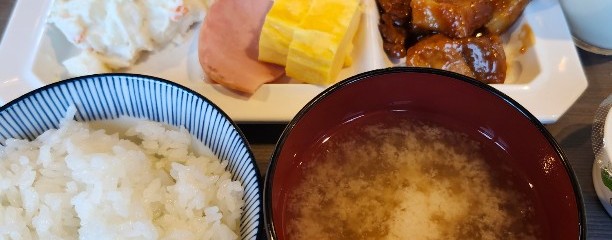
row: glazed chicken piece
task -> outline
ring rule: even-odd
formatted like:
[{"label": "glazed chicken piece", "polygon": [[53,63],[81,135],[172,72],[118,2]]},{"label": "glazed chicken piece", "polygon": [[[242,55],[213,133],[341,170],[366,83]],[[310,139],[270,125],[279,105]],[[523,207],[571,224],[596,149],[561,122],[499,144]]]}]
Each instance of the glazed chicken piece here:
[{"label": "glazed chicken piece", "polygon": [[403,58],[406,54],[406,31],[403,27],[394,25],[391,15],[383,14],[381,18],[379,26],[379,30],[383,39],[383,48],[385,52],[389,56],[393,58]]},{"label": "glazed chicken piece", "polygon": [[410,0],[376,0],[377,3],[382,14],[389,16],[392,23],[398,26],[403,26],[409,22],[410,18]]},{"label": "glazed chicken piece", "polygon": [[491,33],[500,34],[504,32],[516,21],[531,0],[495,0],[494,10],[493,11],[491,20],[487,24],[486,22],[485,28]]},{"label": "glazed chicken piece", "polygon": [[496,36],[489,36],[473,37],[458,39],[453,39],[441,34],[437,34],[423,39],[407,50],[406,64],[407,66],[436,68],[451,71],[474,78],[485,83],[503,83],[506,75],[506,60],[501,40]]},{"label": "glazed chicken piece", "polygon": [[423,39],[407,50],[406,65],[408,66],[421,67],[426,67],[446,70],[454,72],[474,78],[475,76],[462,54],[462,46],[459,42],[449,38],[441,34],[437,34]]},{"label": "glazed chicken piece", "polygon": [[383,48],[390,57],[397,58],[401,58],[405,56],[406,50],[406,36],[407,34],[406,27],[409,23],[410,19],[410,0],[377,0],[381,16],[380,17],[379,32],[380,30],[383,40]]},{"label": "glazed chicken piece", "polygon": [[482,82],[491,84],[498,83],[503,83],[505,79],[507,67],[505,54],[501,39],[496,35],[492,35],[490,36],[474,37],[461,39],[462,50],[463,56],[469,64],[474,74],[476,79]]},{"label": "glazed chicken piece", "polygon": [[462,38],[472,36],[476,30],[482,27],[491,19],[494,7],[493,0],[412,0],[410,5],[412,9],[412,24],[419,28],[445,34],[446,35],[453,38]]}]

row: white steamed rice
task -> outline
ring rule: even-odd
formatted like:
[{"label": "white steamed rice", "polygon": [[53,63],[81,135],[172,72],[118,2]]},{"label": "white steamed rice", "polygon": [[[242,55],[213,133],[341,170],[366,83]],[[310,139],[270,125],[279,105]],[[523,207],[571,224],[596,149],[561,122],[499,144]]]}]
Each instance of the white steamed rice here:
[{"label": "white steamed rice", "polygon": [[234,239],[238,238],[244,191],[239,181],[231,181],[229,172],[225,170],[226,161],[221,162],[213,154],[197,155],[191,151],[198,148],[189,133],[183,129],[171,129],[159,123],[142,120],[124,134],[110,134],[106,131],[92,128],[89,123],[72,121],[75,111],[71,108],[59,129],[48,130],[33,141],[12,139],[7,141],[5,146],[0,146],[0,239]]}]

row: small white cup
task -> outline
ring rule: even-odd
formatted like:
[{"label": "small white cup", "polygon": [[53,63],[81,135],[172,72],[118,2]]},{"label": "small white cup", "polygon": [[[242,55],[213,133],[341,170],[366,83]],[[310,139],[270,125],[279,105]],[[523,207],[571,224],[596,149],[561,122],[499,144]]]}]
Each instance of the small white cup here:
[{"label": "small white cup", "polygon": [[612,55],[612,0],[559,0],[576,45],[584,50],[598,54],[607,55]]}]

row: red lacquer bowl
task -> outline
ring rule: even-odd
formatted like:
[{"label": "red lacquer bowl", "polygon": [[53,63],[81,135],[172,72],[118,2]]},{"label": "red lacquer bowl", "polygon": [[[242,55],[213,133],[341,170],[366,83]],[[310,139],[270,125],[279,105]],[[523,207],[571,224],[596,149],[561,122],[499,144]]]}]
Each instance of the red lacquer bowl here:
[{"label": "red lacquer bowl", "polygon": [[576,178],[564,154],[552,136],[534,116],[512,99],[494,88],[458,74],[440,70],[420,68],[391,68],[364,73],[342,81],[327,89],[307,104],[288,125],[276,146],[265,179],[264,209],[267,231],[271,239],[290,239],[286,234],[285,223],[287,219],[287,195],[296,185],[301,175],[300,166],[310,159],[314,147],[343,126],[349,126],[356,120],[372,114],[406,112],[412,117],[433,122],[465,133],[484,143],[484,155],[505,155],[501,160],[515,167],[534,193],[538,215],[536,220],[543,223],[546,239],[585,239],[585,217],[581,195]]}]

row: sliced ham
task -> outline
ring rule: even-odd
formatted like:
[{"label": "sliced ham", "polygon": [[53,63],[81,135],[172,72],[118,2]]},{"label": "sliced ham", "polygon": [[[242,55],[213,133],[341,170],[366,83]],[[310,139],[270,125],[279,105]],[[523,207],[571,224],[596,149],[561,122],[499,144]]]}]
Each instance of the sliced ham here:
[{"label": "sliced ham", "polygon": [[273,2],[269,0],[217,0],[210,8],[202,26],[199,38],[199,58],[201,66],[209,79],[231,89],[247,93],[254,93],[262,84],[273,81],[284,74],[284,67],[258,61],[258,43],[261,30],[265,17]]}]

